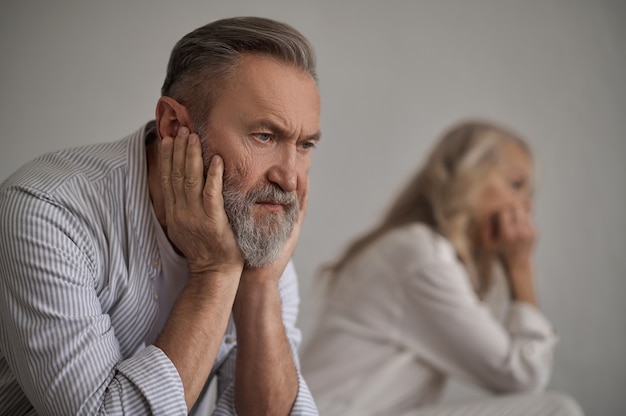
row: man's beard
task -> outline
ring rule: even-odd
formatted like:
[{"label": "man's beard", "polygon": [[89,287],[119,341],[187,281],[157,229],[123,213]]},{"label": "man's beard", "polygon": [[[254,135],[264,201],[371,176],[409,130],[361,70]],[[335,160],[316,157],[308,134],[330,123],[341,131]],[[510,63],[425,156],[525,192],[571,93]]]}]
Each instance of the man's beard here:
[{"label": "man's beard", "polygon": [[[225,210],[247,267],[254,268],[262,267],[273,263],[280,253],[285,242],[291,233],[299,215],[299,203],[295,192],[285,192],[277,185],[269,183],[257,186],[247,191],[240,191],[240,179],[237,175],[225,175],[224,180],[223,193]],[[256,218],[253,211],[257,202],[268,202],[282,205],[283,209],[278,212],[263,212],[261,217]]]}]

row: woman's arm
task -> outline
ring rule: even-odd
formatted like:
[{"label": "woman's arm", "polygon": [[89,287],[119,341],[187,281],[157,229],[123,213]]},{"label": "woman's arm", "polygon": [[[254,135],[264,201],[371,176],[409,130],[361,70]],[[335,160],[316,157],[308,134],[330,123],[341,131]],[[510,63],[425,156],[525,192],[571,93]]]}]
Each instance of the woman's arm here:
[{"label": "woman's arm", "polygon": [[410,314],[414,318],[408,327],[406,336],[417,353],[439,370],[451,376],[466,379],[495,392],[535,391],[544,389],[548,382],[552,368],[552,359],[557,338],[551,325],[536,307],[529,302],[513,302],[506,324],[499,322],[484,303],[480,301],[475,293],[466,270],[461,263],[435,260],[414,270],[407,280]]}]

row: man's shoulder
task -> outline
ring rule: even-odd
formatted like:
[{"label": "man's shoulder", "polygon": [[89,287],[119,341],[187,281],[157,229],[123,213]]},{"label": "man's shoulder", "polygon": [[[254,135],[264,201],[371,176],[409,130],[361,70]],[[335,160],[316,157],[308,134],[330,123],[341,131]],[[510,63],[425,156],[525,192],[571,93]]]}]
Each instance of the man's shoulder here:
[{"label": "man's shoulder", "polygon": [[126,177],[128,166],[134,158],[143,157],[143,153],[133,151],[133,147],[137,148],[138,131],[126,137],[116,141],[92,144],[69,148],[47,153],[36,158],[21,167],[2,183],[0,190],[3,193],[9,189],[26,189],[51,195],[62,192],[65,187],[93,187],[97,189],[101,183],[114,176]]},{"label": "man's shoulder", "polygon": [[147,186],[147,170],[145,166],[145,146],[143,142],[143,127],[136,132],[118,141],[88,145],[61,150],[43,155],[26,164],[6,180],[0,187],[0,207],[3,211],[2,220],[5,224],[17,221],[32,222],[45,217],[52,221],[74,221],[100,231],[104,227],[123,227],[128,221],[144,224],[146,215],[146,207],[149,202]]}]

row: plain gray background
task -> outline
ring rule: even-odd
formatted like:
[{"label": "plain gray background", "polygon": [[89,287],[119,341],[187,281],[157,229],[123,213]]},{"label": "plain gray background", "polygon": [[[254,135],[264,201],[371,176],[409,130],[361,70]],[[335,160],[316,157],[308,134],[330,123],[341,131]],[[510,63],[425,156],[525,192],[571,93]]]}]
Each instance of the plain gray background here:
[{"label": "plain gray background", "polygon": [[[301,280],[302,305],[300,323],[306,342],[318,311],[319,292],[313,282],[317,267],[335,257],[348,241],[374,224],[407,177],[414,172],[437,136],[451,123],[468,116],[492,117],[527,136],[542,163],[536,215],[540,236],[536,259],[539,295],[543,308],[558,330],[561,339],[550,388],[575,395],[589,415],[617,415],[626,413],[626,302],[626,181],[626,1],[503,1],[499,0],[415,1],[193,1],[4,1],[0,4],[0,139],[0,180],[37,155],[59,148],[122,138],[153,116],[169,53],[175,42],[189,31],[212,20],[237,15],[259,15],[287,21],[307,35],[317,49],[322,100],[322,141],[314,156],[309,211],[295,259]],[[481,392],[455,385],[446,400],[473,397]]]}]

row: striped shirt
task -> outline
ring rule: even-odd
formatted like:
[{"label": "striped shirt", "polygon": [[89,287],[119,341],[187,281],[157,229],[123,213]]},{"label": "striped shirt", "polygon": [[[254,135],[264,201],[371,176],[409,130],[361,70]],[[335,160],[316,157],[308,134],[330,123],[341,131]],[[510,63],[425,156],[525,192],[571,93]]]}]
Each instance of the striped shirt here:
[{"label": "striped shirt", "polygon": [[[118,142],[85,146],[44,155],[27,164],[6,180],[0,188],[0,415],[134,414],[177,415],[187,414],[182,383],[175,367],[162,350],[152,345],[140,347],[157,320],[158,304],[154,282],[161,270],[161,260],[152,218],[152,209],[148,189],[144,142],[146,131],[146,126]],[[216,415],[234,415],[234,379],[236,360],[236,332],[231,318],[207,384],[216,376],[218,380]],[[297,349],[302,338],[295,325],[299,303],[297,280],[294,268],[290,262],[279,284],[285,330],[298,369]],[[306,384],[300,375],[298,395],[292,411],[293,415],[317,414],[315,404]]]}]

